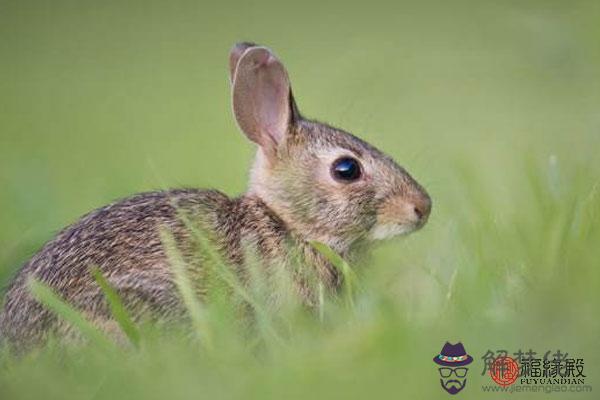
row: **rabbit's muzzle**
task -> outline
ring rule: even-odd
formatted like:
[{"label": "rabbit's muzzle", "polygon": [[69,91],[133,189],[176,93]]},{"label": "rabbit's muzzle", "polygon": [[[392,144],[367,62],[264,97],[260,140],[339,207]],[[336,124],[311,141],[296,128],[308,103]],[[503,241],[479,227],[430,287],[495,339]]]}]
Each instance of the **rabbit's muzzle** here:
[{"label": "rabbit's muzzle", "polygon": [[410,194],[395,195],[384,200],[378,208],[377,217],[377,222],[370,232],[370,238],[374,240],[388,239],[394,236],[410,233],[420,228],[426,223],[431,212],[432,203],[430,197],[425,191],[420,190]]}]

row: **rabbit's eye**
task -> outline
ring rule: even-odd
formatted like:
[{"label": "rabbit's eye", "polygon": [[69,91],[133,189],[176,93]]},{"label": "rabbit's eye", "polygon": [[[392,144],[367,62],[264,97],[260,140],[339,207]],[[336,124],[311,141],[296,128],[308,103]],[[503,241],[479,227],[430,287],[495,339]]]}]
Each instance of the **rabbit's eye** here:
[{"label": "rabbit's eye", "polygon": [[361,168],[359,163],[356,159],[348,157],[344,157],[335,161],[332,165],[331,173],[334,178],[339,181],[350,182],[355,181],[361,177]]}]

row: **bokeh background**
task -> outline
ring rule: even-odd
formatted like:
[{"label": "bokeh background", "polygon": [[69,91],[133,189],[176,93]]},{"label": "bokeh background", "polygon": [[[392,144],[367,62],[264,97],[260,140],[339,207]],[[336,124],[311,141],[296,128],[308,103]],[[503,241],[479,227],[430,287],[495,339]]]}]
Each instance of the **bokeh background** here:
[{"label": "bokeh background", "polygon": [[[231,115],[227,55],[234,42],[247,39],[272,47],[288,68],[298,105],[304,114],[350,130],[393,156],[425,186],[435,202],[431,219],[422,232],[379,246],[368,266],[360,266],[365,289],[359,311],[321,331],[307,328],[288,350],[260,361],[240,355],[217,367],[174,344],[121,359],[108,368],[92,356],[74,355],[66,363],[52,356],[9,363],[0,372],[2,398],[88,398],[121,395],[129,398],[244,397],[447,397],[440,387],[436,368],[431,360],[446,340],[463,342],[475,359],[463,397],[502,396],[482,393],[481,386],[492,381],[480,374],[485,350],[560,350],[585,359],[587,382],[599,391],[600,221],[600,3],[593,1],[294,1],[203,2],[199,1],[0,1],[0,282],[5,286],[18,267],[57,231],[90,210],[139,191],[185,186],[217,188],[233,196],[244,192],[254,148],[239,132]],[[592,399],[591,393],[553,396]]]}]

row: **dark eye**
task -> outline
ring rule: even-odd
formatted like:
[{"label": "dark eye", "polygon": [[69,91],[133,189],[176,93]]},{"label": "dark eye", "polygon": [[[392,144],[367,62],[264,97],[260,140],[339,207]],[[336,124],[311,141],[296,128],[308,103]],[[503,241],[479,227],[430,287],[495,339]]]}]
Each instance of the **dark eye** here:
[{"label": "dark eye", "polygon": [[346,182],[350,182],[355,181],[361,177],[361,168],[359,163],[356,159],[348,157],[344,157],[337,160],[332,164],[331,172],[333,177],[337,180]]}]

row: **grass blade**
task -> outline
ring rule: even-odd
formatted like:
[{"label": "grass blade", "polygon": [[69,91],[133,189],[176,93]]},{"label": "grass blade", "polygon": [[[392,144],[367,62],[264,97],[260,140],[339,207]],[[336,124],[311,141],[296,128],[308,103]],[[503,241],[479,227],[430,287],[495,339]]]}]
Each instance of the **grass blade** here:
[{"label": "grass blade", "polygon": [[91,274],[101,288],[107,300],[113,317],[134,346],[138,347],[140,340],[140,334],[138,330],[129,315],[120,297],[114,288],[109,283],[98,268],[96,267],[91,269]]},{"label": "grass blade", "polygon": [[228,286],[255,311],[263,329],[268,336],[279,344],[284,342],[273,326],[270,314],[265,308],[245,287],[238,277],[222,258],[218,252],[210,242],[207,233],[192,223],[184,213],[180,213],[179,217],[186,227],[194,236],[200,246],[200,250],[205,257],[208,264],[206,267],[211,267],[212,271],[216,273],[221,280]]},{"label": "grass blade", "polygon": [[31,278],[28,283],[28,288],[34,297],[50,310],[57,314],[61,318],[68,322],[75,327],[94,344],[103,348],[112,348],[113,344],[105,335],[84,317],[81,313],[58,296],[50,287],[36,279]]},{"label": "grass blade", "polygon": [[348,305],[352,308],[354,308],[353,292],[357,282],[357,278],[354,272],[346,261],[337,253],[327,245],[321,242],[315,241],[310,241],[309,244],[328,260],[331,264],[341,272],[343,277],[343,288],[346,294],[346,300]]},{"label": "grass blade", "polygon": [[173,271],[175,283],[179,291],[185,306],[188,311],[191,320],[196,334],[205,348],[210,349],[213,347],[211,332],[207,319],[205,310],[196,296],[191,282],[187,274],[185,261],[176,246],[174,236],[166,229],[161,229],[160,234],[161,240],[163,244],[170,264]]}]

